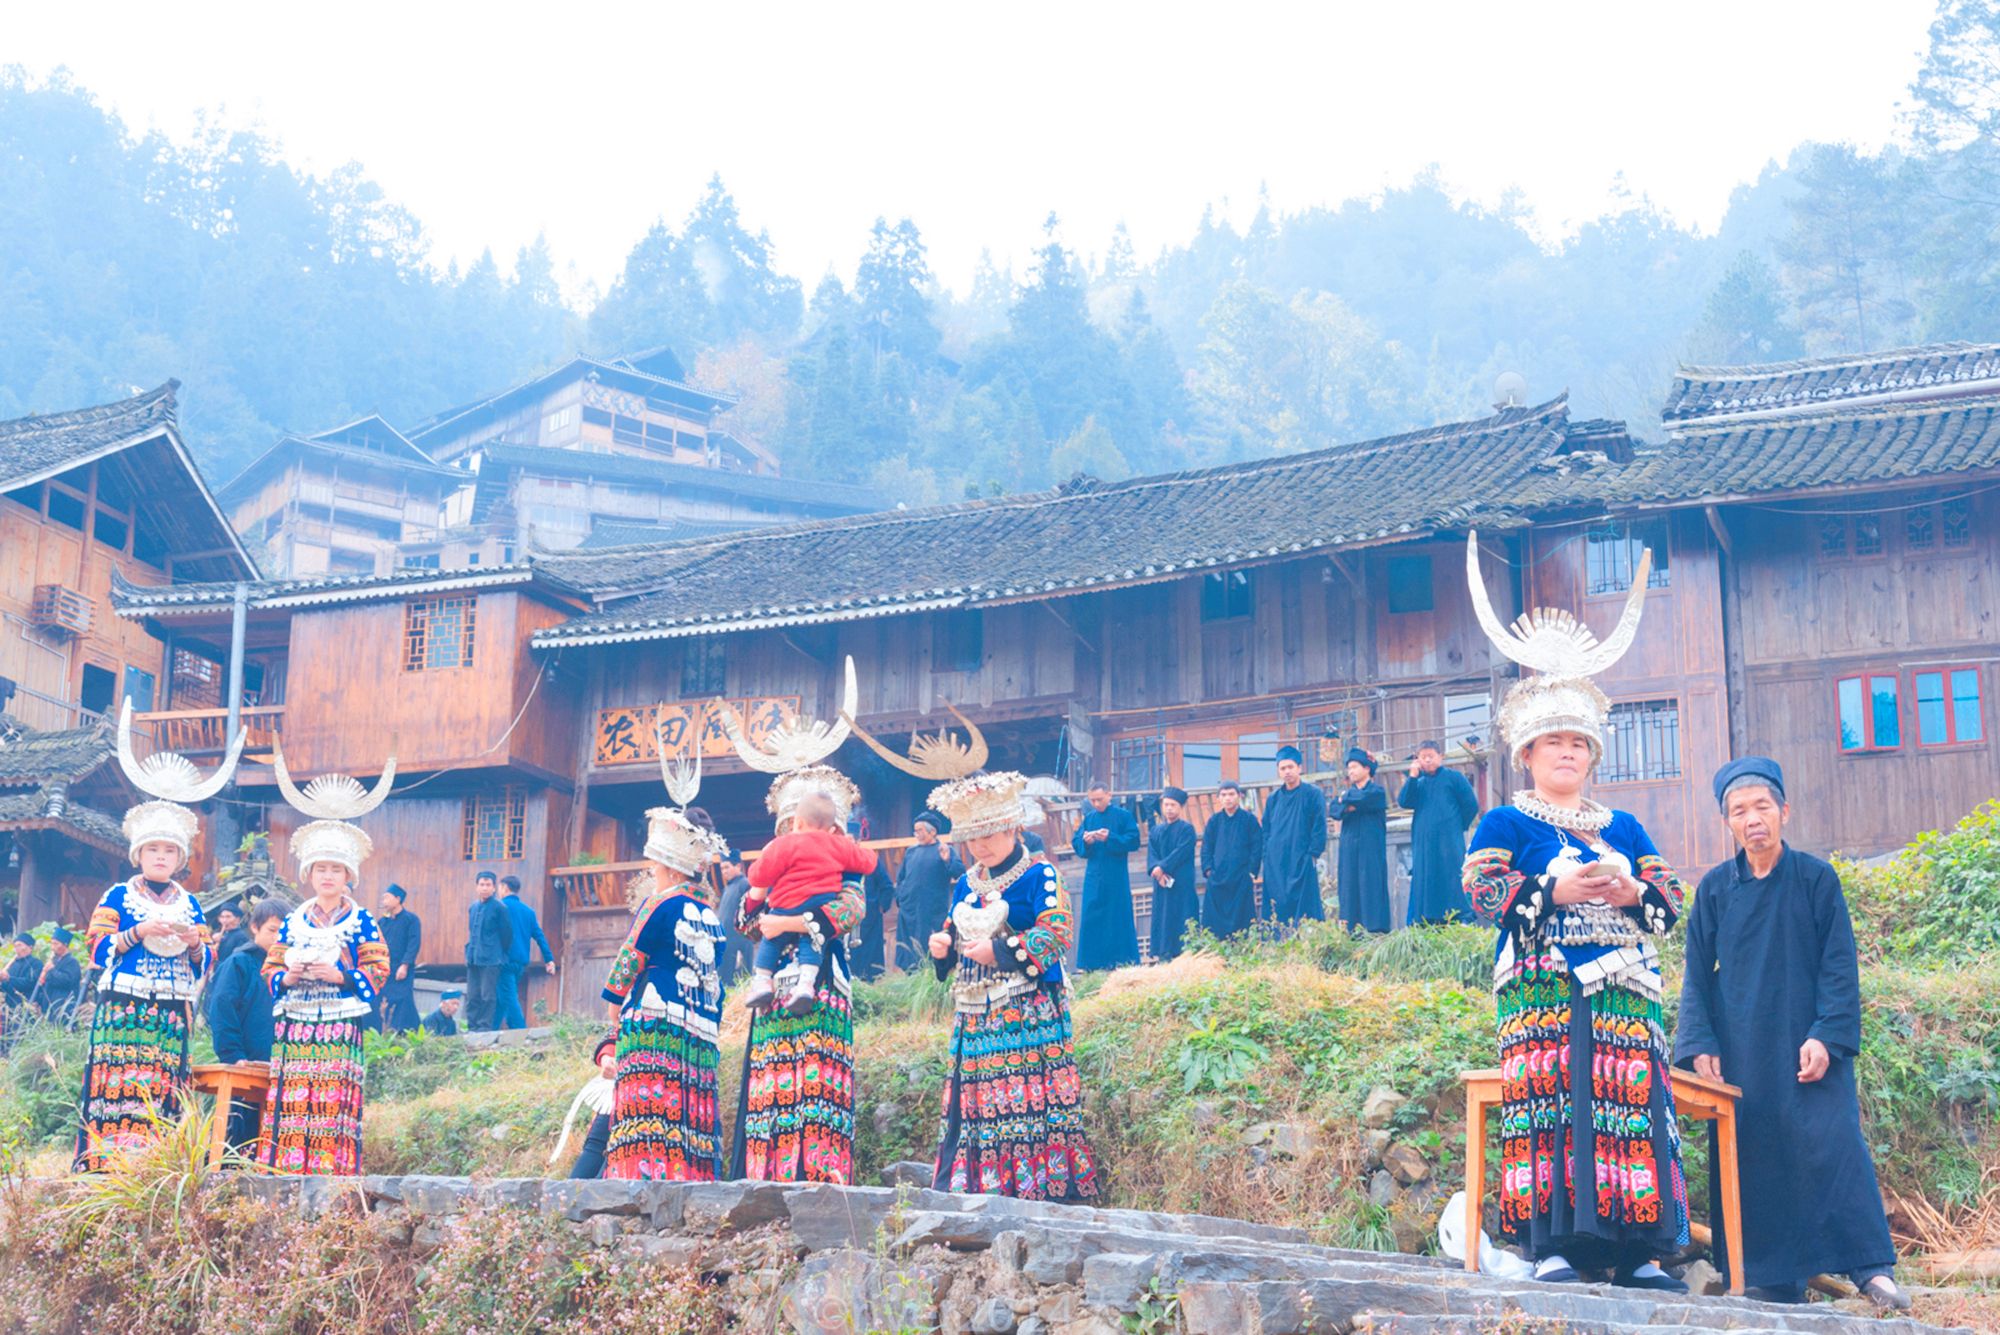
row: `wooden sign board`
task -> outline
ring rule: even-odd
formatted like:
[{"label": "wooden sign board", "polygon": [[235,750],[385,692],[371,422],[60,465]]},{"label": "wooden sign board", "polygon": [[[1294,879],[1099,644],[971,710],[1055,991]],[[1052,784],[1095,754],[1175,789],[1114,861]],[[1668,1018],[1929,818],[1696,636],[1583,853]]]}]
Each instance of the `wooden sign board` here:
[{"label": "wooden sign board", "polygon": [[[734,756],[736,750],[723,728],[721,709],[698,702],[620,707],[598,711],[592,763],[602,765],[651,762],[661,759],[661,742],[667,759],[693,755],[696,745],[704,757]],[[802,700],[797,696],[731,699],[727,703],[735,711],[753,745],[761,745],[780,724],[798,716]]]}]

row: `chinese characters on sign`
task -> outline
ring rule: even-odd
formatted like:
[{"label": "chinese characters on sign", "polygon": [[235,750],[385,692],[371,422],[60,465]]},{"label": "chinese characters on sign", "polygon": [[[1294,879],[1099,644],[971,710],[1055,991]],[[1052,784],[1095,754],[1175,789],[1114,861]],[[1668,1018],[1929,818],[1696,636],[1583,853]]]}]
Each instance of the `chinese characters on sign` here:
[{"label": "chinese characters on sign", "polygon": [[[690,755],[697,744],[703,757],[732,756],[736,751],[723,728],[723,711],[709,702],[696,702],[623,707],[601,710],[598,715],[593,763],[600,765],[649,762],[661,759],[661,747],[655,744],[656,727],[667,760]],[[749,741],[760,748],[778,725],[798,715],[802,697],[736,698],[725,702],[742,719]]]}]

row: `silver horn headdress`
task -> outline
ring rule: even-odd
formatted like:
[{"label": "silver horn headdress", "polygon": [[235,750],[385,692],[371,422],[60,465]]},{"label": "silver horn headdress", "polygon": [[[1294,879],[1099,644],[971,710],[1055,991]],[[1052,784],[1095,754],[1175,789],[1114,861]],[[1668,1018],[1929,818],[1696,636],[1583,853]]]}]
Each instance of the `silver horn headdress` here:
[{"label": "silver horn headdress", "polygon": [[699,706],[689,732],[692,760],[685,753],[669,760],[662,730],[662,717],[657,710],[655,718],[655,740],[664,782],[671,800],[685,810],[699,793],[701,781],[702,743],[710,706],[705,702]]},{"label": "silver horn headdress", "polygon": [[961,743],[942,727],[934,737],[913,732],[907,759],[889,750],[859,726],[846,709],[839,717],[866,746],[891,765],[916,777],[936,781],[947,781],[975,773],[984,767],[990,754],[987,744],[978,727],[947,701],[946,707],[970,733],[970,743]]},{"label": "silver horn headdress", "polygon": [[1512,627],[1503,626],[1493,608],[1480,570],[1477,532],[1469,532],[1466,565],[1470,595],[1480,625],[1498,653],[1538,674],[1522,678],[1510,688],[1502,704],[1498,722],[1510,753],[1517,761],[1521,751],[1538,737],[1560,732],[1575,732],[1588,739],[1595,764],[1604,754],[1604,729],[1611,703],[1591,678],[1613,666],[1632,646],[1641,620],[1652,561],[1650,549],[1643,552],[1617,626],[1603,643],[1572,613],[1561,609],[1535,608],[1518,617]]},{"label": "silver horn headdress", "polygon": [[247,732],[240,727],[231,741],[220,768],[204,781],[194,764],[178,753],[157,750],[142,761],[136,759],[131,743],[132,700],[127,695],[121,709],[117,735],[117,752],[122,770],[134,785],[151,796],[171,802],[190,804],[205,800],[217,793],[232,777],[238,765]]},{"label": "silver horn headdress", "polygon": [[347,821],[359,818],[377,808],[390,793],[396,769],[397,736],[393,736],[382,772],[372,792],[352,776],[337,774],[321,775],[309,781],[302,792],[294,786],[285,764],[281,745],[274,737],[273,766],[278,787],[287,802],[300,812],[319,820]]},{"label": "silver horn headdress", "polygon": [[743,762],[756,771],[781,775],[814,765],[837,750],[850,734],[849,720],[858,708],[858,689],[854,662],[850,654],[845,662],[845,688],[838,723],[832,724],[799,716],[779,724],[760,746],[751,744],[737,715],[726,703],[722,704],[724,729]]}]

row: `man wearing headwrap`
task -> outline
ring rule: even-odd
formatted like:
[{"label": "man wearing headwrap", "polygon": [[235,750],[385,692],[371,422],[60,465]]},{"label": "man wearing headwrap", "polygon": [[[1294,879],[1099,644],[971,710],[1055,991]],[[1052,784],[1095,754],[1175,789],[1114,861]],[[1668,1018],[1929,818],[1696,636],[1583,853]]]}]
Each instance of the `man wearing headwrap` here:
[{"label": "man wearing headwrap", "polygon": [[378,901],[377,927],[389,952],[389,976],[378,998],[377,1006],[384,1032],[408,1032],[417,1028],[421,1021],[414,999],[414,973],[422,946],[422,923],[415,913],[406,909],[406,892],[399,885],[392,883],[385,887]]},{"label": "man wearing headwrap", "polygon": [[422,1026],[427,1033],[437,1037],[452,1037],[458,1035],[459,1029],[455,1017],[461,1006],[464,994],[462,990],[447,990],[441,993],[438,1009],[423,1017]]},{"label": "man wearing headwrap", "polygon": [[1074,854],[1086,864],[1083,892],[1077,911],[1076,969],[1081,970],[1114,968],[1140,961],[1129,875],[1129,855],[1141,846],[1137,822],[1128,810],[1112,804],[1107,786],[1096,782],[1087,792],[1087,807],[1072,842]]},{"label": "man wearing headwrap", "polygon": [[1242,788],[1236,780],[1223,780],[1218,791],[1218,808],[1208,819],[1201,832],[1200,857],[1206,888],[1203,904],[1203,925],[1210,934],[1225,939],[1247,929],[1255,919],[1254,879],[1263,865],[1263,831],[1256,815],[1242,807]]},{"label": "man wearing headwrap", "polygon": [[896,959],[899,969],[907,972],[928,965],[927,941],[932,933],[940,930],[946,920],[952,889],[966,868],[951,846],[940,841],[940,835],[950,833],[950,820],[928,808],[917,815],[912,825],[916,844],[904,852],[893,892],[898,912]]},{"label": "man wearing headwrap", "polygon": [[32,995],[41,973],[41,963],[34,954],[36,942],[32,934],[24,932],[16,937],[12,947],[12,958],[7,967],[4,981],[0,981],[0,999],[9,1010],[24,1006]]},{"label": "man wearing headwrap", "polygon": [[1686,958],[1674,1062],[1742,1088],[1737,1107],[1745,1278],[1754,1298],[1801,1302],[1805,1282],[1822,1273],[1847,1272],[1876,1306],[1906,1309],[1911,1303],[1890,1277],[1896,1259],[1858,1109],[1854,1065],[1861,1043],[1858,961],[1852,926],[1838,875],[1828,863],[1786,845],[1781,832],[1790,815],[1781,768],[1766,757],[1744,757],[1720,769],[1713,790],[1740,852],[1702,878],[1688,922]]},{"label": "man wearing headwrap", "polygon": [[1333,815],[1340,823],[1338,886],[1340,917],[1346,926],[1384,935],[1392,929],[1392,911],[1388,882],[1386,826],[1387,797],[1385,788],[1374,780],[1376,761],[1364,748],[1352,747],[1347,754],[1345,769],[1350,786],[1339,795]]},{"label": "man wearing headwrap", "polygon": [[1194,869],[1197,838],[1191,823],[1182,817],[1187,795],[1183,788],[1168,786],[1161,795],[1159,817],[1150,828],[1148,842],[1148,873],[1154,883],[1150,929],[1150,945],[1154,963],[1165,962],[1178,956],[1187,924],[1198,919],[1199,908]]},{"label": "man wearing headwrap", "polygon": [[1462,883],[1466,831],[1481,814],[1478,799],[1466,777],[1443,764],[1443,747],[1437,740],[1421,742],[1397,796],[1397,806],[1414,813],[1411,830],[1412,863],[1406,924],[1476,921]]},{"label": "man wearing headwrap", "polygon": [[41,970],[40,978],[32,998],[32,1004],[47,1018],[62,1023],[67,1022],[75,1008],[83,986],[83,975],[80,963],[72,951],[74,935],[68,928],[59,926],[51,933],[51,957]]},{"label": "man wearing headwrap", "polygon": [[1265,801],[1263,820],[1264,850],[1264,917],[1292,923],[1304,918],[1324,919],[1317,861],[1326,851],[1328,810],[1325,795],[1316,785],[1302,783],[1303,757],[1298,748],[1288,745],[1277,751],[1277,768],[1281,783]]}]

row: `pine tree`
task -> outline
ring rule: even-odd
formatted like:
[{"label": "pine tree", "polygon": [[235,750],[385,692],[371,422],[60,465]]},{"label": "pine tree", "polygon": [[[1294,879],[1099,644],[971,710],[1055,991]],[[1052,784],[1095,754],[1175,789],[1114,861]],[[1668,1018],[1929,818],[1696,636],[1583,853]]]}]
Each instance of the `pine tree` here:
[{"label": "pine tree", "polygon": [[1702,319],[1688,335],[1687,361],[1695,365],[1734,366],[1790,360],[1804,355],[1804,344],[1798,329],[1789,318],[1789,304],[1773,271],[1752,252],[1741,251],[1709,298]]},{"label": "pine tree", "polygon": [[869,250],[856,269],[855,297],[860,309],[860,327],[876,353],[896,352],[918,367],[928,366],[936,358],[942,335],[931,319],[931,303],[926,292],[934,283],[918,228],[906,217],[892,228],[879,216],[871,229]]}]

